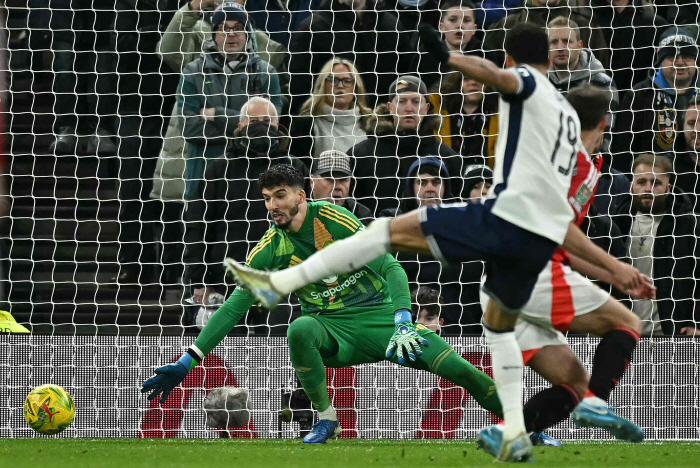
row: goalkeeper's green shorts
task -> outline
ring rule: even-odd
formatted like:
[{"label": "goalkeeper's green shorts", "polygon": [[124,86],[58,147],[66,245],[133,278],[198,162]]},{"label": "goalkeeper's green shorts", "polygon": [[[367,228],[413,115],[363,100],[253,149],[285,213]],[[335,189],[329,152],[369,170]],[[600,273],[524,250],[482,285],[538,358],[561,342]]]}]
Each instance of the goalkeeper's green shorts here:
[{"label": "goalkeeper's green shorts", "polygon": [[[336,368],[368,363],[375,363],[386,359],[386,350],[395,329],[393,306],[381,307],[349,308],[330,314],[307,314],[298,319],[311,319],[319,322],[327,334],[323,339],[324,345],[320,351],[325,366]],[[419,324],[416,331],[429,342],[429,347],[421,346],[423,353],[413,362],[408,361],[405,366],[428,371],[436,372],[443,360],[453,351],[452,347],[434,332]],[[396,353],[390,361],[398,364]]]}]

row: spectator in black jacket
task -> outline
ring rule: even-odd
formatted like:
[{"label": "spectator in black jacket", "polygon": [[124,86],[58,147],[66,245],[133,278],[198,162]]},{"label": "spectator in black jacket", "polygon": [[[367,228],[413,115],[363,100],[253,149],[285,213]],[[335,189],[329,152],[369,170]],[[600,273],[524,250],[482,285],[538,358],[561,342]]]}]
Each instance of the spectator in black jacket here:
[{"label": "spectator in black jacket", "polygon": [[[441,14],[438,29],[442,32],[443,40],[450,51],[473,55],[484,56],[482,43],[475,35],[477,30],[476,19],[476,8],[471,0],[445,0],[440,7]],[[411,65],[411,70],[417,70],[422,80],[429,89],[436,85],[440,86],[441,80],[445,74],[450,72],[449,68],[443,65],[428,53],[420,53],[415,55],[415,62]]]},{"label": "spectator in black jacket", "polygon": [[406,174],[418,157],[430,156],[440,158],[460,186],[458,176],[461,172],[462,159],[451,149],[437,140],[433,132],[439,127],[440,119],[438,115],[429,113],[430,105],[427,99],[425,85],[415,76],[403,75],[391,85],[393,99],[376,110],[376,116],[370,120],[366,128],[369,138],[350,149],[347,154],[355,160],[354,174],[357,181],[354,193],[355,198],[367,206],[376,214],[387,208],[398,208],[403,186],[401,182],[401,175]]},{"label": "spectator in black jacket", "polygon": [[290,86],[292,114],[297,114],[301,106],[310,96],[314,77],[328,61],[337,56],[347,59],[355,65],[360,72],[368,93],[368,103],[372,108],[376,105],[377,95],[385,95],[398,74],[406,72],[413,58],[406,41],[400,40],[403,36],[403,28],[394,14],[384,11],[377,11],[374,0],[326,0],[314,14],[304,20],[292,37],[289,48],[290,52],[289,71],[291,75]]},{"label": "spectator in black jacket", "polygon": [[[397,257],[406,272],[411,286],[429,286],[438,290],[445,299],[442,309],[441,315],[445,322],[446,332],[451,334],[470,333],[480,333],[481,308],[479,304],[479,295],[480,281],[483,274],[483,263],[478,261],[446,266],[441,264],[429,255],[419,255],[412,253],[400,253]],[[451,188],[451,180],[449,170],[439,158],[425,157],[415,161],[406,172],[403,196],[399,208],[382,210],[380,216],[393,217],[420,207],[455,201]]]},{"label": "spectator in black jacket", "polygon": [[353,177],[350,158],[347,154],[337,150],[326,150],[315,159],[311,170],[310,185],[310,192],[313,200],[324,200],[347,209],[351,212],[364,224],[369,224],[374,218],[369,208],[349,197]]},{"label": "spectator in black jacket", "polygon": [[404,179],[404,191],[398,208],[390,208],[384,210],[378,215],[384,217],[394,217],[414,210],[420,207],[455,201],[451,189],[449,171],[439,158],[423,157],[414,162],[408,170]]},{"label": "spectator in black jacket", "polygon": [[673,151],[679,122],[682,122],[682,113],[688,103],[696,94],[695,84],[697,80],[696,60],[698,55],[698,46],[690,33],[684,29],[675,27],[667,30],[661,37],[656,64],[658,68],[655,74],[634,87],[633,93],[628,94],[622,105],[613,145],[614,154],[612,166],[624,173],[629,173],[632,154],[651,152],[664,152]]},{"label": "spectator in black jacket", "polygon": [[480,164],[475,164],[467,167],[464,174],[464,184],[461,198],[468,202],[475,202],[484,198],[487,196],[489,190],[493,183],[493,172],[491,168],[486,165]]},{"label": "spectator in black jacket", "polygon": [[615,221],[620,227],[628,254],[633,265],[641,272],[651,277],[657,289],[656,300],[633,300],[632,311],[642,319],[642,333],[646,335],[694,335],[699,332],[697,323],[700,318],[695,311],[695,304],[698,298],[697,286],[698,270],[698,237],[700,233],[697,216],[693,212],[689,198],[679,191],[673,191],[671,183],[672,169],[671,162],[665,157],[652,154],[642,154],[635,159],[633,168],[634,174],[632,193],[619,208]]},{"label": "spectator in black jacket", "polygon": [[604,37],[605,43],[611,52],[609,68],[614,82],[620,92],[628,91],[636,84],[647,78],[649,69],[653,66],[654,52],[654,47],[667,25],[666,21],[646,9],[635,6],[633,0],[591,0],[593,15],[594,26]]},{"label": "spectator in black jacket", "polygon": [[185,216],[186,231],[185,236],[186,282],[192,287],[195,302],[204,303],[214,289],[223,289],[225,282],[223,261],[227,256],[243,262],[248,252],[259,240],[269,227],[268,215],[264,202],[260,197],[256,183],[258,176],[274,164],[293,164],[288,155],[288,140],[279,127],[276,108],[272,102],[262,97],[253,97],[241,108],[239,125],[224,158],[211,161],[206,168],[203,183],[198,185],[198,194],[187,205]]},{"label": "spectator in black jacket", "polygon": [[677,147],[682,149],[676,153],[673,159],[675,178],[674,186],[679,189],[687,193],[691,199],[694,211],[698,212],[700,208],[698,201],[700,193],[700,98],[696,96],[689,103],[684,113],[682,146],[680,143]]}]

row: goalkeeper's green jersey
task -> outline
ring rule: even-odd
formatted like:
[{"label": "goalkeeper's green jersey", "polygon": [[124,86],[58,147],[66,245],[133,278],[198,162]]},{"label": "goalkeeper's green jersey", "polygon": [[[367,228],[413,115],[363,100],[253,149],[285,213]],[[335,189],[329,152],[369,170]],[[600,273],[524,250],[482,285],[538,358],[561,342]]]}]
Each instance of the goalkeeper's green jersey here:
[{"label": "goalkeeper's green jersey", "polygon": [[[329,277],[295,291],[301,306],[302,314],[347,314],[373,307],[378,308],[410,309],[411,305],[407,278],[403,269],[393,256],[386,254],[360,269],[349,274]],[[364,228],[361,222],[346,209],[327,202],[307,202],[307,214],[299,232],[291,232],[272,226],[249,253],[246,263],[253,268],[263,270],[283,269],[296,265],[334,241],[347,237]],[[209,353],[238,322],[255,302],[254,296],[244,289],[237,288],[206,325],[195,342],[195,346],[205,354]]]}]

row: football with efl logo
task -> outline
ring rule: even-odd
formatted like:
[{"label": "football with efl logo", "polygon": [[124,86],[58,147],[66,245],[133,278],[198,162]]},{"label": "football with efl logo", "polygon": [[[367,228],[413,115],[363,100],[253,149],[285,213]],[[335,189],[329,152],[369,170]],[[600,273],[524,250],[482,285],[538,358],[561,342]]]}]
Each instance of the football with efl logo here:
[{"label": "football with efl logo", "polygon": [[74,404],[71,395],[60,386],[51,384],[47,384],[35,388],[27,395],[24,405],[24,417],[30,427],[39,433],[46,435],[54,435],[59,433],[68,427],[73,420],[75,412]]}]

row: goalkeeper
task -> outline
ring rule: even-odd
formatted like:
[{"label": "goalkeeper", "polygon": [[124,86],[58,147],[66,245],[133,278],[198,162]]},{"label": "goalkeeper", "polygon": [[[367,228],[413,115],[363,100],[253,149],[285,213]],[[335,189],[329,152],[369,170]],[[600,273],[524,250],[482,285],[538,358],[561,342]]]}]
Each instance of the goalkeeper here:
[{"label": "goalkeeper", "polygon": [[[466,361],[435,333],[420,325],[413,326],[411,318],[411,301],[406,274],[400,265],[389,253],[353,273],[324,279],[296,291],[303,313],[289,327],[287,336],[291,362],[303,387],[319,414],[319,421],[304,439],[304,443],[323,443],[329,438],[339,436],[340,428],[327,392],[325,366],[337,368],[389,359],[393,362],[434,373],[466,389],[482,407],[502,418],[502,411],[493,380]],[[326,202],[307,202],[302,173],[287,165],[276,165],[260,175],[259,182],[266,205],[274,224],[249,254],[247,264],[256,269],[283,269],[299,263],[334,241],[352,235],[363,227],[355,216],[345,209]],[[149,401],[161,394],[160,403],[165,402],[171,390],[229,333],[255,302],[253,295],[243,289],[236,289],[205,326],[192,346],[177,362],[156,369],[156,375],[144,382],[142,392],[150,392]]]}]

